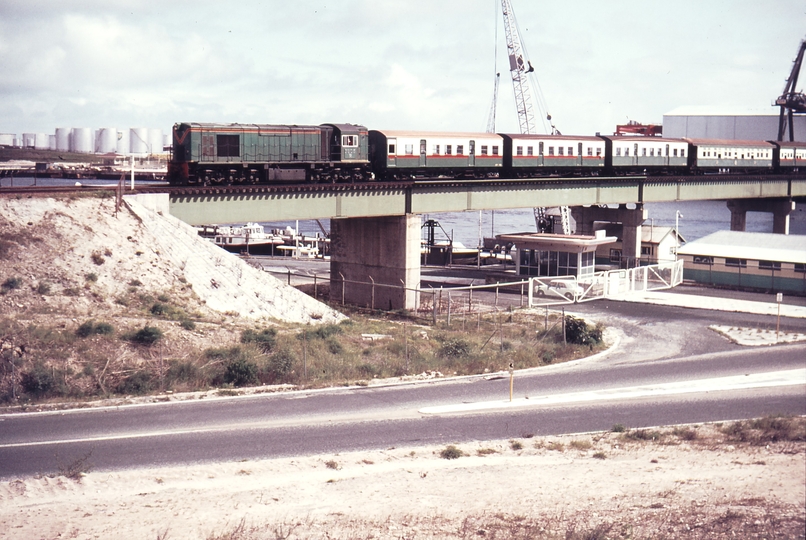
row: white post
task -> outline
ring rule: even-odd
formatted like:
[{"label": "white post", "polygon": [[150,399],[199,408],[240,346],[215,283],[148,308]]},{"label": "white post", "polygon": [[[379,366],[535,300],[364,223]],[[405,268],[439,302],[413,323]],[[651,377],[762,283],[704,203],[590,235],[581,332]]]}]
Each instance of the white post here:
[{"label": "white post", "polygon": [[134,190],[135,183],[134,162],[134,155],[131,155],[131,175],[130,190]]}]

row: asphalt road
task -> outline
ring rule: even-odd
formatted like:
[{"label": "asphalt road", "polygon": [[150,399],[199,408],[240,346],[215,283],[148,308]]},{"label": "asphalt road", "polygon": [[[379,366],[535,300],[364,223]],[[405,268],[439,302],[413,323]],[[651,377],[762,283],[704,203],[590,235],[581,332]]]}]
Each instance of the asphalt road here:
[{"label": "asphalt road", "polygon": [[[727,377],[752,378],[771,372],[789,372],[806,368],[806,344],[751,348],[737,346],[707,328],[709,324],[746,325],[758,322],[758,316],[612,302],[573,306],[578,311],[603,320],[619,333],[618,344],[609,353],[581,361],[516,372],[514,384],[517,407],[496,406],[485,412],[462,412],[461,407],[481,403],[509,401],[509,375],[376,387],[308,391],[161,404],[0,416],[0,478],[32,474],[49,474],[87,454],[94,471],[226,460],[253,459],[425,444],[447,444],[481,440],[606,430],[617,424],[634,427],[730,420],[772,414],[806,414],[806,384],[725,390],[719,379]],[[585,401],[572,396],[598,391],[610,394]],[[454,412],[426,414],[421,411],[440,407],[457,408]],[[619,389],[647,389],[644,395],[633,398]],[[805,321],[789,322],[803,332]],[[676,383],[683,383],[684,390],[668,391]]]}]

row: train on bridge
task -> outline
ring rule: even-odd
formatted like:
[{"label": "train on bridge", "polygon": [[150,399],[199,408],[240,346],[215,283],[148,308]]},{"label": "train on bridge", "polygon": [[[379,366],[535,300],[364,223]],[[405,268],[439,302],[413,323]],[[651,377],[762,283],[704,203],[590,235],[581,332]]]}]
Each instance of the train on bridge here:
[{"label": "train on bridge", "polygon": [[432,179],[546,178],[592,176],[738,174],[787,174],[797,172],[806,155],[806,143],[794,142],[682,139],[642,136],[584,136],[373,130],[355,124],[286,125],[192,123],[178,123],[173,128],[172,154],[168,164],[167,180],[174,185],[201,184],[240,184],[393,181]]}]

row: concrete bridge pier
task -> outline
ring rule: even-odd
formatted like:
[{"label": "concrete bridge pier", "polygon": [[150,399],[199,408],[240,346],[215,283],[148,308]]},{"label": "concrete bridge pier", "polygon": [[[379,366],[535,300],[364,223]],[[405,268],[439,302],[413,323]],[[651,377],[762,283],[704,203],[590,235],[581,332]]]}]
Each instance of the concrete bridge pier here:
[{"label": "concrete bridge pier", "polygon": [[336,302],[341,301],[342,295],[347,303],[385,310],[413,310],[417,308],[418,298],[416,290],[420,277],[420,215],[408,214],[403,216],[331,219],[331,261],[330,265],[331,285],[331,299]]},{"label": "concrete bridge pier", "polygon": [[622,260],[626,260],[628,267],[636,266],[641,257],[642,224],[648,217],[647,211],[639,202],[634,209],[629,209],[624,203],[617,208],[612,208],[593,206],[589,207],[579,206],[570,208],[577,225],[576,234],[594,236],[594,222],[622,223],[623,227],[622,240]]},{"label": "concrete bridge pier", "polygon": [[748,211],[773,213],[773,233],[780,234],[789,234],[789,220],[790,214],[795,208],[795,202],[788,199],[735,199],[727,201],[727,206],[730,210],[731,214],[731,231],[746,231],[746,214]]}]

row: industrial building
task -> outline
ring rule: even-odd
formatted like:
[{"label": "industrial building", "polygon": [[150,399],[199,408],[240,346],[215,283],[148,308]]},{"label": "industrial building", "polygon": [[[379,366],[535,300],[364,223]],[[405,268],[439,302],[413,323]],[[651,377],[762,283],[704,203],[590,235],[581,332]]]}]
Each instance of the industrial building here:
[{"label": "industrial building", "polygon": [[125,128],[105,127],[97,129],[86,127],[58,127],[53,135],[42,133],[23,133],[21,138],[15,134],[0,133],[0,146],[17,147],[68,152],[144,156],[164,153],[164,149],[170,144],[170,135],[157,128]]},{"label": "industrial building", "polygon": [[[772,106],[769,111],[742,112],[732,111],[724,111],[711,107],[680,107],[663,115],[663,127],[662,132],[664,138],[689,138],[696,139],[768,141],[777,139],[779,127],[779,113]],[[806,142],[806,116],[796,114],[793,118],[794,140],[800,142]]]}]

